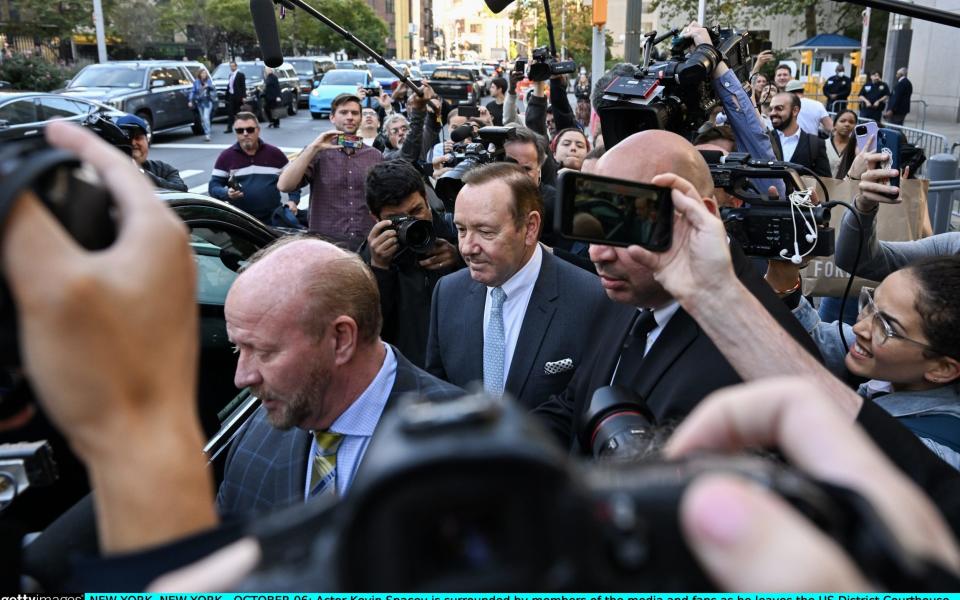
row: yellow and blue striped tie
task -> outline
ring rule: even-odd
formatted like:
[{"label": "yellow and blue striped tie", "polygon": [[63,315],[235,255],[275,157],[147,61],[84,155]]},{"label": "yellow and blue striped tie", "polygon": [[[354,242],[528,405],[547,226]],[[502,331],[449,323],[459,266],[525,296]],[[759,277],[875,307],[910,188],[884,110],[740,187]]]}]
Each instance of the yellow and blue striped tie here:
[{"label": "yellow and blue striped tie", "polygon": [[316,441],[316,452],[314,456],[310,484],[310,497],[331,494],[336,495],[336,453],[345,435],[327,431],[318,431],[314,433]]}]

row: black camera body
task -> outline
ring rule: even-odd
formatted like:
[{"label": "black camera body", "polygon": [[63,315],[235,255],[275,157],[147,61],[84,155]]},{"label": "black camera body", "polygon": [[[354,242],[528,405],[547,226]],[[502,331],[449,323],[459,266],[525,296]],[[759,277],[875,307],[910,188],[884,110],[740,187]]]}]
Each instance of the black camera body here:
[{"label": "black camera body", "polygon": [[700,125],[708,119],[711,110],[720,103],[711,86],[711,73],[721,61],[725,61],[741,81],[747,81],[750,64],[748,33],[729,29],[714,28],[710,30],[713,46],[703,44],[689,51],[692,41],[688,38],[674,37],[669,59],[651,63],[653,46],[676,32],[674,30],[659,38],[655,38],[656,32],[648,34],[645,51],[645,59],[642,65],[620,64],[613,71],[617,75],[603,90],[602,95],[596,106],[601,122],[605,143],[611,146],[639,131],[650,129],[663,129],[690,138]]},{"label": "black camera body", "polygon": [[409,215],[395,215],[388,218],[391,222],[391,229],[396,230],[400,251],[409,250],[415,254],[424,255],[432,251],[436,242],[436,235],[432,221],[426,220],[421,220]]},{"label": "black camera body", "polygon": [[475,137],[457,142],[454,146],[452,159],[445,164],[452,169],[441,175],[436,181],[434,188],[437,194],[449,209],[453,207],[456,197],[463,185],[462,176],[471,169],[480,165],[503,160],[505,156],[504,145],[510,138],[513,132],[513,128],[493,126],[487,126],[479,129]]},{"label": "black camera body", "polygon": [[529,65],[528,78],[532,81],[545,81],[554,75],[575,73],[577,66],[575,61],[559,61],[551,56],[549,48],[545,46],[534,49],[532,53],[532,59]]},{"label": "black camera body", "polygon": [[800,208],[792,206],[789,200],[770,199],[765,190],[758,190],[753,182],[761,178],[783,181],[787,196],[805,188],[798,171],[804,167],[786,162],[753,160],[747,153],[732,153],[714,162],[708,161],[715,188],[721,189],[745,202],[741,207],[722,207],[720,213],[729,236],[739,244],[747,256],[780,260],[793,260],[795,256],[829,256],[835,253],[835,231],[830,225],[830,209],[822,206]]}]

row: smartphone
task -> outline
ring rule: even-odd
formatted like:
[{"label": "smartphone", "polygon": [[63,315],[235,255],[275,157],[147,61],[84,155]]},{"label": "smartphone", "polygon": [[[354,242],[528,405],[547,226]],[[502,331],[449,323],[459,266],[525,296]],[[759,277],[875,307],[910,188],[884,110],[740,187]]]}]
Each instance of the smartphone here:
[{"label": "smartphone", "polygon": [[[863,124],[858,124],[855,128],[855,133],[857,141],[857,147],[858,151],[865,151],[872,152],[876,151],[877,145],[877,136],[878,126],[876,122],[871,121]],[[869,141],[872,136],[873,138],[872,142]],[[870,144],[868,148],[868,141]]]},{"label": "smartphone", "polygon": [[772,40],[761,40],[759,46],[759,52],[769,51],[772,50]]},{"label": "smartphone", "polygon": [[373,97],[378,98],[382,93],[382,89],[378,86],[366,86],[362,88],[368,97]]},{"label": "smartphone", "polygon": [[607,245],[620,246],[638,245],[649,250],[659,252],[669,249],[672,242],[673,206],[670,188],[582,173],[578,171],[563,170],[557,182],[560,192],[560,206],[555,215],[555,227],[565,237],[569,239]]},{"label": "smartphone", "polygon": [[524,74],[526,69],[527,60],[518,58],[515,62],[514,71],[519,74]]},{"label": "smartphone", "polygon": [[[878,130],[877,139],[877,150],[882,153],[889,154],[891,158],[890,163],[888,168],[895,169],[899,172],[901,163],[900,156],[901,138],[899,132],[892,129],[882,128]],[[900,178],[898,173],[898,176],[891,178],[889,183],[893,186],[900,186]]]},{"label": "smartphone", "polygon": [[479,107],[475,105],[471,104],[460,104],[456,107],[457,109],[457,114],[462,117],[471,118],[478,117],[480,116]]},{"label": "smartphone", "polygon": [[358,149],[362,148],[364,144],[362,137],[356,135],[346,134],[338,134],[336,141],[337,145],[345,148]]},{"label": "smartphone", "polygon": [[242,191],[242,185],[238,182],[236,177],[235,172],[231,171],[228,178],[227,183],[227,187],[235,191]]}]

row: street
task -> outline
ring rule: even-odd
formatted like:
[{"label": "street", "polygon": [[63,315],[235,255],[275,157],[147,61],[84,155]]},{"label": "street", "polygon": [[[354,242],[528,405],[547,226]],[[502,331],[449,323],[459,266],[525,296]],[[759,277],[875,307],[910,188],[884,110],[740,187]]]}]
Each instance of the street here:
[{"label": "street", "polygon": [[[227,120],[220,118],[212,123],[211,142],[205,142],[202,135],[193,135],[189,128],[182,128],[166,133],[158,133],[152,140],[149,158],[166,162],[176,167],[191,192],[207,194],[207,187],[211,172],[219,154],[236,142],[236,135],[224,133]],[[288,116],[282,119],[280,129],[266,129],[267,123],[261,123],[261,139],[280,148],[289,155],[300,150],[324,131],[331,129],[330,119],[314,120],[306,109],[301,109],[296,116]],[[307,202],[307,195],[303,196],[303,203]]]}]

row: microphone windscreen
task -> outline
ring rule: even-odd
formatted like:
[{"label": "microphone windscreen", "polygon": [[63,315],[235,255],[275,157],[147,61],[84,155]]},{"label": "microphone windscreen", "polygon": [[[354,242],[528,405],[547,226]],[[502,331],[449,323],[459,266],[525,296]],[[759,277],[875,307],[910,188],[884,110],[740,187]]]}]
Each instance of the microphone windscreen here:
[{"label": "microphone windscreen", "polygon": [[493,13],[499,13],[511,4],[512,4],[513,0],[485,0],[486,4]]},{"label": "microphone windscreen", "polygon": [[283,61],[274,7],[272,0],[250,0],[250,9],[264,62],[268,67],[275,68],[281,66]]},{"label": "microphone windscreen", "polygon": [[453,130],[450,135],[451,141],[458,143],[468,139],[472,139],[473,135],[473,126],[469,124],[465,124]]}]

